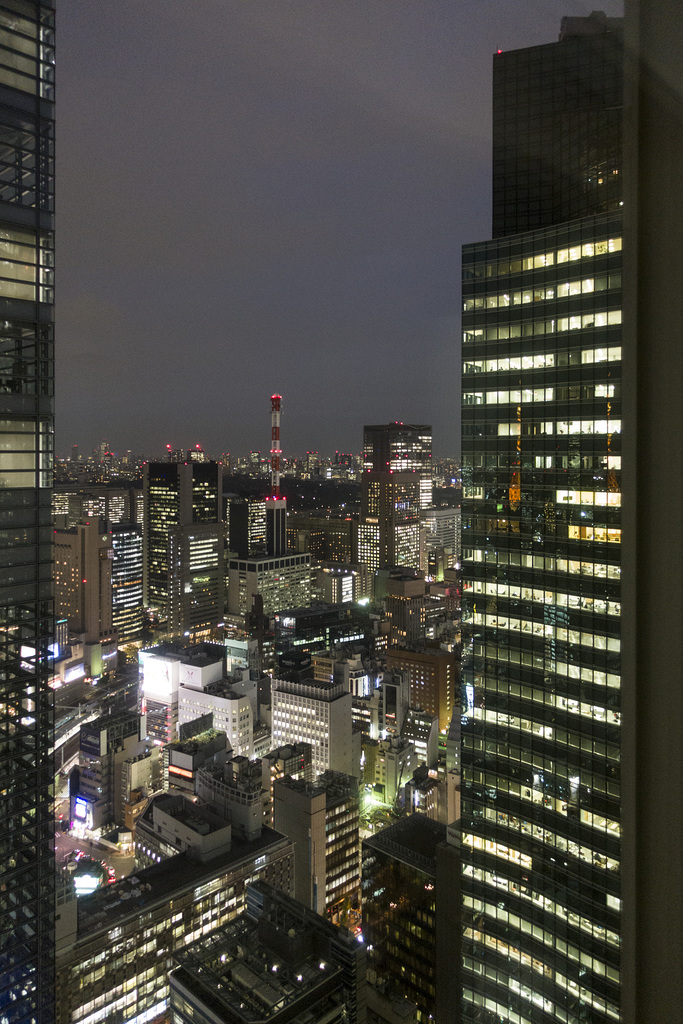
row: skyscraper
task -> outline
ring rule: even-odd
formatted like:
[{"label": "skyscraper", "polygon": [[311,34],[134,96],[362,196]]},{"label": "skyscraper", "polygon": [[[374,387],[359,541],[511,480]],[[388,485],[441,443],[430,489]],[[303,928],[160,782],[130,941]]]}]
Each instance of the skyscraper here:
[{"label": "skyscraper", "polygon": [[494,240],[465,247],[463,258],[463,628],[469,633],[462,666],[466,697],[462,729],[462,1019],[468,1021],[615,1021],[620,1013],[620,725],[621,215],[621,23],[593,14],[586,19],[564,19],[559,42],[494,57]]},{"label": "skyscraper", "polygon": [[145,605],[159,610],[160,616],[168,618],[168,631],[179,634],[211,629],[223,618],[224,580],[223,528],[220,519],[220,506],[222,486],[220,467],[214,462],[189,461],[185,462],[168,461],[145,465],[143,477],[144,511],[143,545]]},{"label": "skyscraper", "polygon": [[363,467],[358,547],[359,561],[374,570],[401,566],[418,568],[420,563],[419,539],[420,511],[432,504],[431,426],[395,423],[365,426],[364,433]]},{"label": "skyscraper", "polygon": [[54,1020],[54,878],[51,786],[53,779],[52,738],[53,715],[49,675],[49,646],[53,632],[51,499],[53,430],[53,318],[54,4],[49,0],[27,3],[0,3],[0,504],[0,863],[3,869],[0,896],[0,1006],[3,1017],[14,1022]]}]

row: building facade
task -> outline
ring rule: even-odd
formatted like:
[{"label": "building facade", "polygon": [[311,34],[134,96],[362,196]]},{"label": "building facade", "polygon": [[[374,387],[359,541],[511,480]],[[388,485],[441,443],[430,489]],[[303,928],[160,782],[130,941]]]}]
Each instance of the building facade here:
[{"label": "building facade", "polygon": [[326,771],[313,784],[302,779],[295,780],[288,776],[275,780],[273,787],[273,826],[293,840],[295,855],[295,895],[304,905],[322,915],[327,915],[337,923],[348,925],[354,908],[359,909],[360,879],[359,787],[357,779],[340,772]]},{"label": "building facade", "polygon": [[272,616],[283,608],[302,607],[310,604],[311,586],[311,554],[291,554],[278,557],[266,556],[241,559],[230,558],[228,562],[228,611],[230,615],[244,616],[251,611],[253,598],[259,595],[263,600],[263,613],[267,616]]},{"label": "building facade", "polygon": [[410,425],[396,422],[385,425],[373,425],[364,427],[364,462],[361,483],[361,512],[358,530],[358,561],[373,570],[400,566],[418,568],[420,563],[420,511],[432,504],[431,427],[424,425]]},{"label": "building facade", "polygon": [[462,729],[462,1020],[618,1021],[620,1000],[620,792],[621,280],[620,151],[621,51],[619,33],[608,19],[595,14],[586,19],[564,19],[560,42],[494,57],[494,240],[463,249],[463,608],[465,704]]},{"label": "building facade", "polygon": [[246,1024],[255,1020],[277,1024],[293,1020],[339,1024],[365,1024],[365,949],[350,932],[335,927],[291,898],[261,882],[248,886],[246,912],[235,921],[207,939],[198,941],[177,957],[180,965],[170,975],[172,1019],[179,1024]]},{"label": "building facade", "polygon": [[54,351],[53,302],[54,228],[54,3],[0,3],[0,254],[0,662],[0,741],[3,753],[0,769],[0,860],[4,869],[0,898],[0,1005],[10,1007],[15,1022],[54,1020],[54,887],[52,797],[52,693],[48,685],[53,625],[51,488],[52,484]]},{"label": "building facade", "polygon": [[143,625],[143,549],[141,529],[132,523],[118,523],[110,528],[113,555],[112,574],[112,609],[113,623],[120,644],[139,640]]},{"label": "building facade", "polygon": [[306,743],[311,744],[313,768],[315,775],[330,769],[358,776],[360,748],[358,743],[358,764],[354,756],[355,750],[352,734],[352,694],[339,682],[291,682],[273,679],[271,692],[272,710],[272,743],[278,747],[291,744]]},{"label": "building facade", "polygon": [[58,618],[66,618],[70,631],[82,635],[86,645],[112,641],[113,631],[112,567],[113,559],[112,539],[102,520],[95,519],[66,530],[55,530],[54,536],[55,554],[55,610]]},{"label": "building facade", "polygon": [[230,680],[223,679],[212,683],[207,683],[206,687],[201,689],[192,686],[180,685],[178,691],[178,724],[182,726],[206,714],[212,713],[214,728],[225,733],[229,745],[235,755],[251,757],[253,752],[253,738],[254,718],[250,698],[242,692],[235,691]]},{"label": "building facade", "polygon": [[91,723],[81,726],[79,741],[78,787],[74,793],[73,783],[70,801],[70,817],[72,826],[96,830],[115,824],[122,825],[124,820],[122,779],[124,762],[146,750],[146,718],[135,711],[120,714],[103,716]]},{"label": "building facade", "polygon": [[457,658],[453,652],[442,649],[436,645],[430,646],[425,645],[415,646],[406,645],[390,648],[387,653],[387,663],[390,669],[407,673],[410,683],[410,705],[414,708],[421,708],[433,716],[438,716],[439,732],[447,732],[459,691]]},{"label": "building facade", "polygon": [[[410,1000],[416,1006],[415,1021],[424,1022],[435,1019],[437,959],[436,932],[436,906],[437,846],[445,841],[446,826],[420,816],[410,816],[362,841],[363,937],[369,951],[368,980],[388,997]],[[440,959],[445,966],[448,962],[447,950],[441,950]]]},{"label": "building facade", "polygon": [[[141,712],[146,714],[149,734],[154,742],[164,744],[174,741],[178,737],[179,689],[183,685],[200,691],[206,686],[223,678],[225,662],[224,649],[219,645],[206,643],[188,646],[172,643],[164,643],[139,652],[138,658],[140,669],[139,704]],[[200,711],[191,718],[199,717],[204,712]]]},{"label": "building facade", "polygon": [[180,462],[170,461],[144,465],[143,482],[144,512],[143,544],[145,605],[158,611],[160,618],[169,618],[169,626],[176,634],[193,633],[215,627],[223,618],[224,585],[223,564],[223,532],[221,516],[222,485],[221,470],[217,463],[193,461]]}]

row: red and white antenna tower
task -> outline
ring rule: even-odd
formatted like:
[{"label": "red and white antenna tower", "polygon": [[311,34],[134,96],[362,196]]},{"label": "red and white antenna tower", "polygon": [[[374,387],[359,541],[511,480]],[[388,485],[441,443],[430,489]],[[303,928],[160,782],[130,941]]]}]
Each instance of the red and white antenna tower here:
[{"label": "red and white antenna tower", "polygon": [[280,420],[282,396],[274,393],[271,397],[271,494],[273,498],[280,498],[280,458],[281,454],[280,439]]}]

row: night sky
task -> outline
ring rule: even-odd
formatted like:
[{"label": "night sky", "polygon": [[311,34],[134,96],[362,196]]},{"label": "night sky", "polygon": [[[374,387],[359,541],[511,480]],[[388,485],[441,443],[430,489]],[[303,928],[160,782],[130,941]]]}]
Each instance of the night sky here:
[{"label": "night sky", "polygon": [[113,450],[159,455],[167,443],[176,448],[200,444],[214,457],[270,447],[269,395],[283,394],[282,441],[284,454],[361,450],[363,424],[397,420],[432,423],[436,456],[458,452],[460,246],[490,235],[491,67],[493,52],[555,41],[563,14],[623,13],[618,0],[194,0],[60,0],[58,11],[57,200],[57,452],[65,455],[76,442],[84,455],[105,438]]}]

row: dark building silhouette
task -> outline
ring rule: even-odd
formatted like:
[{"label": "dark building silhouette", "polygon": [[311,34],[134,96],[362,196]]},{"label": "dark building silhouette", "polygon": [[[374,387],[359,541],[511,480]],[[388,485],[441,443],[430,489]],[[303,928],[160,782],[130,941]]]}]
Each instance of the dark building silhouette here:
[{"label": "dark building silhouette", "polygon": [[493,237],[498,237],[571,221],[587,215],[620,211],[622,194],[622,74],[621,19],[607,17],[599,11],[586,18],[563,18],[559,45],[543,45],[497,54],[493,66]]},{"label": "dark building silhouette", "polygon": [[51,0],[25,3],[0,6],[0,647],[0,872],[0,1013],[14,1023],[54,1020],[54,885],[52,797],[53,767],[53,726],[52,693],[49,687],[53,623],[51,490],[52,484],[54,351],[53,307],[54,49],[54,6]]}]

